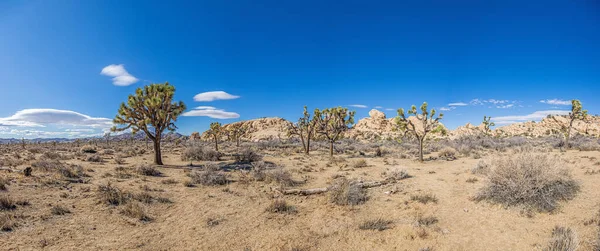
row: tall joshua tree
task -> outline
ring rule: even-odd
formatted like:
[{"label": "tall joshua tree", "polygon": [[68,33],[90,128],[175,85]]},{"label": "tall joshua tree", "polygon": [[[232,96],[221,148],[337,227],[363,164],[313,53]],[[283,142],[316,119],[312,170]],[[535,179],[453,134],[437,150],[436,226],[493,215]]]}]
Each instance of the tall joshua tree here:
[{"label": "tall joshua tree", "polygon": [[293,122],[288,125],[288,136],[295,135],[299,137],[302,143],[305,154],[309,155],[310,149],[310,140],[314,137],[315,129],[315,124],[316,126],[315,120],[311,120],[311,116],[307,109],[305,105],[304,110],[303,117],[299,118],[298,122],[294,124]]},{"label": "tall joshua tree", "polygon": [[185,104],[181,101],[177,102],[173,102],[173,98],[175,91],[175,87],[166,82],[163,84],[153,84],[145,86],[136,90],[135,94],[129,95],[127,103],[122,103],[116,116],[112,122],[118,125],[125,125],[122,127],[115,126],[110,130],[114,132],[130,129],[135,133],[142,130],[154,144],[154,153],[155,151],[154,163],[158,165],[163,165],[161,151],[161,141],[164,130],[174,131],[177,128],[174,123],[181,114],[186,108]]},{"label": "tall joshua tree", "polygon": [[487,135],[489,135],[491,131],[490,127],[495,126],[495,123],[493,122],[491,122],[491,115],[490,117],[484,116],[482,124],[483,122],[484,126],[484,133]]},{"label": "tall joshua tree", "polygon": [[415,105],[412,105],[411,109],[407,111],[409,115],[414,115],[418,122],[414,122],[422,125],[416,127],[412,120],[406,117],[405,112],[403,108],[398,109],[398,115],[395,119],[396,125],[399,130],[405,133],[409,133],[416,137],[418,141],[419,145],[419,160],[423,163],[423,148],[424,142],[428,133],[443,130],[443,128],[438,121],[444,117],[441,112],[436,119],[434,117],[436,113],[435,109],[427,110],[428,105],[425,101],[420,107],[421,113],[419,114]]},{"label": "tall joshua tree", "polygon": [[210,128],[207,132],[208,135],[213,138],[213,139],[215,143],[215,151],[219,152],[218,145],[219,139],[223,131],[223,128],[220,122],[214,122],[210,124]]},{"label": "tall joshua tree", "polygon": [[315,132],[321,136],[329,141],[330,145],[330,156],[333,156],[333,147],[335,142],[343,137],[343,133],[348,130],[350,125],[354,124],[354,119],[355,111],[349,111],[348,108],[336,107],[338,108],[328,108],[323,110],[315,109],[313,118],[315,125]]},{"label": "tall joshua tree", "polygon": [[239,147],[240,145],[241,138],[244,137],[248,129],[248,126],[243,125],[243,123],[233,123],[228,126],[226,130],[226,134],[227,134],[229,139],[236,142],[236,146]]},{"label": "tall joshua tree", "polygon": [[566,139],[565,143],[567,148],[571,148],[569,141],[570,140],[570,136],[574,121],[577,120],[585,120],[587,116],[587,110],[583,110],[582,105],[580,101],[575,99],[571,101],[572,105],[571,111],[568,116],[569,122],[568,128],[566,128]]}]

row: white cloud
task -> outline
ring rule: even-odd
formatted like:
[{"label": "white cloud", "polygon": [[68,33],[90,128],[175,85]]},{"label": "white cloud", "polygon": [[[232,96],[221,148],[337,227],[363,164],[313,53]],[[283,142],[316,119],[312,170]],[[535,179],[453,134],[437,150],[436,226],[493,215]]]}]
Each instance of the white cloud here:
[{"label": "white cloud", "polygon": [[492,120],[497,124],[509,124],[521,122],[534,121],[538,121],[548,116],[549,115],[565,115],[569,114],[569,111],[563,110],[545,110],[543,111],[537,111],[533,113],[525,115],[517,115],[509,116],[493,117]]},{"label": "white cloud", "polygon": [[439,109],[439,110],[444,111],[450,111],[455,109],[455,107],[442,107],[440,108]]},{"label": "white cloud", "polygon": [[470,104],[473,105],[483,105],[483,102],[479,99],[474,99],[470,101]]},{"label": "white cloud", "polygon": [[454,102],[456,103],[451,103],[447,105],[449,106],[467,106],[468,104],[461,102]]},{"label": "white cloud", "polygon": [[231,119],[238,118],[241,116],[237,113],[233,112],[228,112],[224,110],[209,106],[199,106],[188,112],[183,113],[182,116],[186,116],[190,117],[197,116],[204,116],[212,118],[221,119]]},{"label": "white cloud", "polygon": [[212,92],[208,92],[200,93],[194,96],[194,101],[201,102],[208,102],[216,100],[228,100],[240,98],[240,96],[232,95],[223,91],[210,91]]},{"label": "white cloud", "polygon": [[506,105],[502,105],[496,106],[496,108],[505,109],[514,107],[514,104],[508,104]]},{"label": "white cloud", "polygon": [[60,125],[83,126],[90,127],[107,128],[112,126],[112,120],[107,118],[96,118],[83,114],[68,110],[46,109],[25,109],[15,113],[15,114],[9,117],[0,118],[0,126],[11,126],[34,127],[44,127],[51,124]]},{"label": "white cloud", "polygon": [[503,104],[508,103],[511,101],[505,100],[500,100],[490,99],[488,100],[483,101],[485,102],[495,104]]},{"label": "white cloud", "polygon": [[117,86],[128,86],[138,82],[138,79],[130,74],[126,71],[123,64],[115,65],[117,64],[112,64],[103,68],[101,72],[102,75],[113,77],[113,84]]},{"label": "white cloud", "polygon": [[376,106],[373,108],[377,109],[381,109],[384,107],[380,106]]},{"label": "white cloud", "polygon": [[350,107],[361,108],[368,108],[368,106],[359,104],[352,104],[354,105],[349,105]]},{"label": "white cloud", "polygon": [[396,111],[396,109],[391,108],[387,108],[384,110],[391,111]]},{"label": "white cloud", "polygon": [[545,100],[540,100],[541,104],[542,103],[553,105],[570,105],[572,104],[570,100],[566,100],[552,99],[549,99]]}]

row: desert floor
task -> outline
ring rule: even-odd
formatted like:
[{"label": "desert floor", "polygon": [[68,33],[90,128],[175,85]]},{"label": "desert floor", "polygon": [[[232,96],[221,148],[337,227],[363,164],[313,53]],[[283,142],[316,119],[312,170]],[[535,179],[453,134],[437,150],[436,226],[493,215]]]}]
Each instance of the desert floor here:
[{"label": "desert floor", "polygon": [[[135,167],[152,162],[152,151],[127,157],[120,166],[113,159],[120,153],[118,147],[116,152],[101,153],[102,162],[85,161],[87,154],[60,161],[82,166],[86,175],[81,182],[66,181],[53,172],[34,169],[32,177],[25,177],[21,171],[33,161],[43,158],[42,153],[29,154],[30,161],[11,168],[0,169],[0,175],[9,181],[6,191],[0,191],[0,196],[7,196],[16,201],[28,201],[12,210],[3,210],[0,214],[10,215],[15,225],[11,231],[0,231],[0,249],[5,250],[162,250],[523,250],[541,250],[547,244],[555,225],[569,227],[577,233],[581,250],[591,250],[598,235],[596,224],[588,224],[597,219],[600,206],[600,153],[596,151],[569,151],[565,153],[555,149],[545,154],[559,155],[581,186],[581,190],[573,200],[560,203],[560,209],[553,213],[536,213],[529,215],[517,208],[475,201],[471,199],[486,180],[485,176],[470,173],[479,161],[499,155],[510,155],[511,151],[484,154],[480,159],[463,156],[454,161],[434,160],[421,163],[413,159],[404,159],[393,154],[376,158],[372,153],[339,155],[333,163],[324,149],[308,156],[298,153],[285,153],[272,150],[259,152],[266,162],[271,162],[291,172],[295,181],[303,181],[294,188],[309,188],[328,187],[336,176],[368,181],[382,181],[385,173],[395,169],[406,170],[412,177],[393,183],[368,189],[368,202],[353,206],[342,206],[331,203],[328,194],[302,195],[282,195],[279,183],[255,181],[239,170],[228,172],[230,183],[219,186],[185,186],[189,173],[202,168],[203,162],[198,162],[192,167],[180,158],[181,148],[165,150],[164,158],[165,166],[155,168],[163,174],[159,176],[145,176],[135,172]],[[98,198],[99,185],[108,184],[134,194],[145,192],[155,197],[142,204],[151,220],[143,221],[121,214],[126,205],[109,205]],[[296,213],[275,213],[265,210],[275,199],[283,199],[296,208]],[[359,229],[365,221],[377,219],[391,220],[390,228],[382,231]],[[438,201],[424,204],[410,198],[415,195],[433,195]],[[16,149],[4,152],[4,158],[11,158],[16,150],[25,159],[27,150]],[[418,219],[431,216],[438,220],[428,225],[418,224]],[[71,211],[62,215],[51,212],[56,205]],[[366,160],[367,167],[353,167],[361,159]],[[126,167],[119,172],[126,175],[117,175],[116,166]],[[56,150],[64,156],[73,152]],[[233,162],[225,157],[222,163]],[[156,198],[167,198],[162,203]]]}]

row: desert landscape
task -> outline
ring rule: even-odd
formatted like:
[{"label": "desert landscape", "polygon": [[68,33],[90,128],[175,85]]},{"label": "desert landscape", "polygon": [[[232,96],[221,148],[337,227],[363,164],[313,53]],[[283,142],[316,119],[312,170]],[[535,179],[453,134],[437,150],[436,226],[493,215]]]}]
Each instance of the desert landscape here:
[{"label": "desert landscape", "polygon": [[[54,143],[21,142],[2,145],[0,192],[0,246],[8,250],[61,250],[78,249],[127,250],[131,249],[162,250],[598,250],[600,239],[600,162],[599,123],[596,117],[574,123],[569,149],[565,146],[561,126],[568,121],[566,116],[551,116],[538,123],[514,124],[485,132],[485,124],[478,126],[467,125],[444,133],[433,134],[424,142],[424,162],[419,161],[419,147],[410,133],[397,138],[392,125],[398,123],[376,110],[371,110],[370,117],[360,120],[335,142],[332,157],[327,141],[315,137],[307,155],[299,138],[289,132],[296,123],[277,118],[264,118],[220,126],[217,153],[212,135],[215,128],[188,136],[173,134],[162,142],[163,165],[154,165],[153,145],[140,137],[113,137]],[[230,137],[236,127],[242,128],[238,138]]]}]

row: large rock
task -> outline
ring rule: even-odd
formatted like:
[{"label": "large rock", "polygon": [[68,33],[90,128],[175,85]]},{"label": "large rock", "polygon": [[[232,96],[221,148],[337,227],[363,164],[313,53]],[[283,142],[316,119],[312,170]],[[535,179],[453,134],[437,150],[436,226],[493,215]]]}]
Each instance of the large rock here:
[{"label": "large rock", "polygon": [[[242,124],[242,126],[248,128],[246,135],[243,139],[255,142],[267,140],[274,140],[280,137],[286,137],[287,132],[287,128],[290,122],[284,119],[280,118],[262,118],[258,119],[237,122],[223,125],[223,129],[226,130],[233,125]],[[205,132],[199,137],[203,140],[212,140],[207,134],[207,132]],[[223,135],[223,140],[227,136]]]}]

